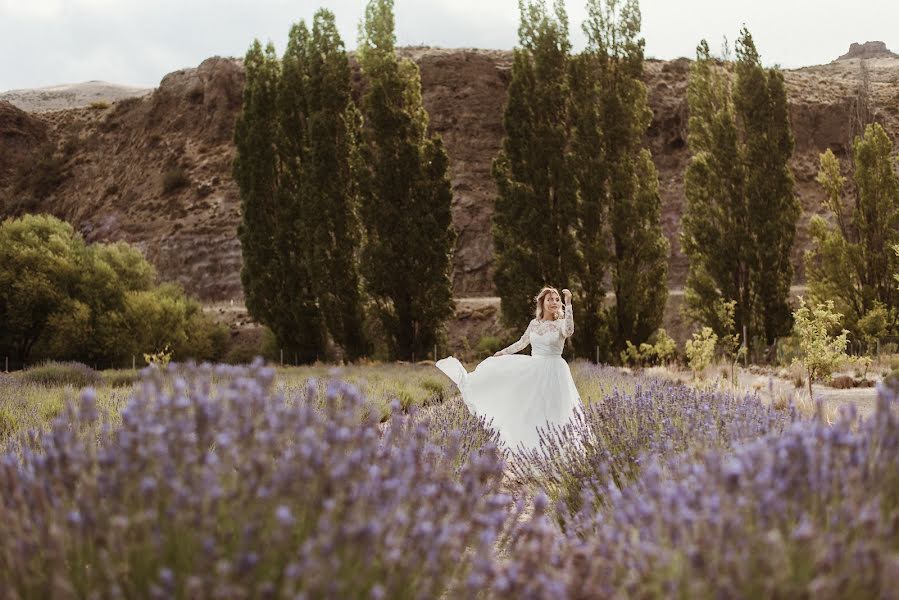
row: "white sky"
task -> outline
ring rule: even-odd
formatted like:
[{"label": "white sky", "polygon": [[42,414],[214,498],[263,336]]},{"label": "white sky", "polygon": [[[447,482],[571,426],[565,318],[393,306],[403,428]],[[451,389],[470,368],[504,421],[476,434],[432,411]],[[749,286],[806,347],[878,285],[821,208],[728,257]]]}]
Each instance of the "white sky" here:
[{"label": "white sky", "polygon": [[[165,74],[181,68],[195,66],[210,55],[242,56],[254,38],[274,42],[279,54],[283,52],[290,24],[305,18],[308,23],[319,6],[333,10],[347,49],[355,49],[358,24],[364,12],[364,0],[0,0],[0,91],[97,80],[127,85],[155,87]],[[713,49],[718,49],[724,36],[734,41],[743,22],[750,28],[766,66],[777,64],[787,68],[826,63],[844,53],[852,42],[883,40],[891,50],[899,52],[899,2],[892,0],[729,0],[641,0],[646,56],[665,59],[694,55],[698,41],[706,37]],[[448,48],[467,47],[510,49],[517,43],[518,0],[395,0],[396,32],[399,45],[421,44]],[[584,0],[566,0],[574,48],[583,48],[584,37],[579,27],[585,16]]]}]

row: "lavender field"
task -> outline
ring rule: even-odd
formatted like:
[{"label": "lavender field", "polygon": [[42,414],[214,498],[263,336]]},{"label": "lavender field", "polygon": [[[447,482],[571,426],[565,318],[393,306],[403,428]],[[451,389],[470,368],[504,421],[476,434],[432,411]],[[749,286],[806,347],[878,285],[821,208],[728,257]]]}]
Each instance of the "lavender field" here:
[{"label": "lavender field", "polygon": [[572,426],[545,432],[543,449],[526,456],[503,450],[488,425],[469,415],[452,385],[430,366],[378,365],[344,368],[274,369],[258,363],[248,367],[177,365],[137,373],[97,374],[86,389],[0,374],[0,598],[886,598],[894,596],[899,566],[899,431],[891,406],[896,392],[881,387],[874,415],[862,421],[848,406],[834,424],[761,401],[758,396],[706,390],[584,363],[571,365],[577,386],[589,405]]}]

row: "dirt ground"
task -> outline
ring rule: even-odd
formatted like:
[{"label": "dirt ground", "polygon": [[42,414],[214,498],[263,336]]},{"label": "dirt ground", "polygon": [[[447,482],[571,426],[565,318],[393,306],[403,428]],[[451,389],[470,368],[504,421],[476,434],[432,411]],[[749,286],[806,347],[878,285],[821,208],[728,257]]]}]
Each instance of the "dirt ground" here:
[{"label": "dirt ground", "polygon": [[[739,365],[735,370],[736,388],[737,393],[758,393],[763,401],[786,405],[792,400],[800,411],[807,415],[815,414],[817,400],[822,400],[825,419],[832,423],[837,419],[843,406],[854,405],[859,416],[863,418],[873,414],[876,406],[877,391],[875,386],[840,389],[821,383],[813,383],[812,387],[814,400],[809,399],[808,387],[804,377],[802,387],[797,387],[793,377],[794,370],[752,366],[748,368]],[[646,374],[661,376],[692,385],[717,387],[721,389],[733,389],[730,380],[729,365],[720,364],[705,370],[704,379],[694,380],[690,371],[686,369],[658,367],[647,369]],[[876,366],[868,370],[867,379],[876,383],[882,380],[882,369]],[[844,375],[853,376],[853,371],[843,371],[834,374],[834,376]]]}]

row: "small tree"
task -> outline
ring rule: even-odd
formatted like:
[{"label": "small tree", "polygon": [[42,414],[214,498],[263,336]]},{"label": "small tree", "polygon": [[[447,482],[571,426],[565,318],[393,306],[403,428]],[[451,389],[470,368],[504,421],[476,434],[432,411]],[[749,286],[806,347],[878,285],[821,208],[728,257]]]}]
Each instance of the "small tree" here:
[{"label": "small tree", "polygon": [[849,358],[845,351],[848,343],[848,331],[843,329],[841,334],[834,337],[829,332],[839,327],[842,314],[834,312],[834,303],[830,299],[825,303],[819,303],[813,306],[800,297],[800,307],[793,313],[794,321],[794,331],[800,343],[801,358],[794,359],[794,363],[802,364],[807,371],[810,399],[812,395],[812,383],[814,378],[820,380],[829,378],[832,372]]},{"label": "small tree", "polygon": [[699,331],[694,333],[691,340],[687,340],[685,344],[685,353],[687,357],[688,364],[693,372],[694,378],[707,367],[709,366],[714,358],[714,354],[718,339],[712,328],[706,326]]}]

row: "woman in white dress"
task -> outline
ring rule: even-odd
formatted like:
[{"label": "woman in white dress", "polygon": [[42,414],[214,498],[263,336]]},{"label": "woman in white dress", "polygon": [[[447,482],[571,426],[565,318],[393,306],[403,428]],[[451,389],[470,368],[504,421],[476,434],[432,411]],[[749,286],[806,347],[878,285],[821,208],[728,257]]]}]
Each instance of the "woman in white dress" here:
[{"label": "woman in white dress", "polygon": [[[539,447],[538,428],[546,428],[548,424],[561,425],[568,421],[582,405],[567,363],[561,356],[565,340],[573,334],[574,328],[570,290],[563,289],[565,304],[564,309],[559,294],[553,287],[544,287],[536,297],[535,317],[518,341],[481,362],[470,374],[455,357],[442,358],[436,364],[458,387],[469,410],[490,420],[507,447],[531,449]],[[530,356],[516,354],[529,344],[532,349]]]}]

